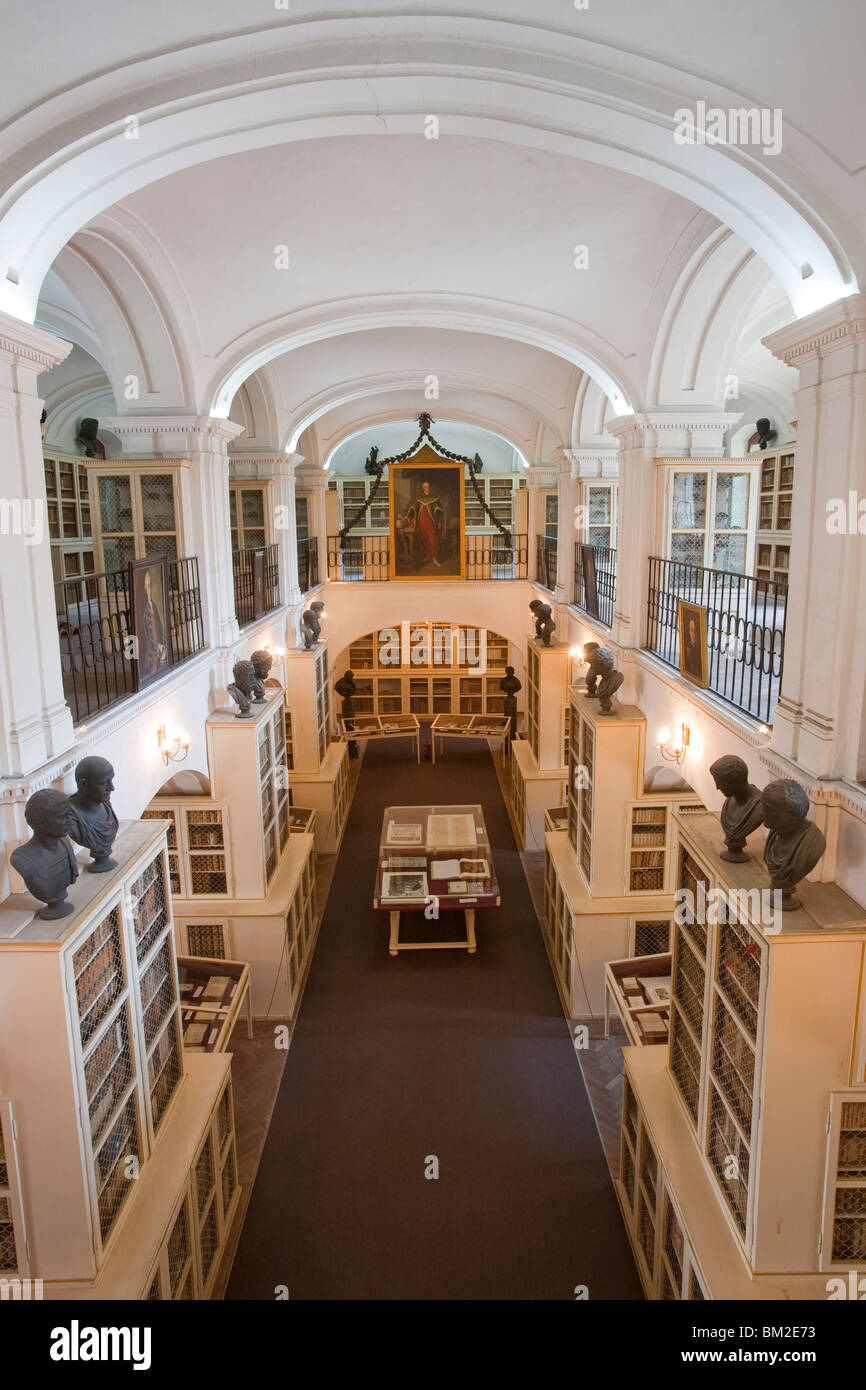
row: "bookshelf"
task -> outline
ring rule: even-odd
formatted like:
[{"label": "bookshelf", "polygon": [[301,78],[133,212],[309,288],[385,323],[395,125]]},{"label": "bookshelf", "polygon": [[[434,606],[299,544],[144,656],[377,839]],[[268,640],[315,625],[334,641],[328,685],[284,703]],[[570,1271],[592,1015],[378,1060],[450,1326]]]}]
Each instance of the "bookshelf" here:
[{"label": "bookshelf", "polygon": [[[117,1248],[127,1252],[132,1208],[159,1205],[154,1165],[157,1154],[175,1155],[180,1134],[175,1115],[186,1085],[164,827],[143,821],[122,822],[113,850],[120,867],[105,876],[82,873],[68,894],[75,912],[53,923],[39,920],[29,894],[12,895],[0,907],[0,1046],[7,1061],[4,1081],[15,1098],[14,1127],[8,1101],[0,1110],[3,1133],[0,1196],[12,1218],[16,1259],[29,1252],[29,1264],[47,1283],[75,1281],[85,1287],[107,1288],[105,1269]],[[28,1216],[26,1239],[16,1212],[26,1205]],[[213,1091],[214,1072],[209,1070],[201,1083]],[[7,1236],[5,1259],[12,1254]]]},{"label": "bookshelf", "polygon": [[230,895],[232,888],[229,855],[229,819],[227,806],[214,803],[210,798],[186,797],[178,798],[156,797],[142,814],[142,819],[169,820],[167,845],[170,887],[173,894],[180,897]]},{"label": "bookshelf", "polygon": [[[182,798],[173,803],[181,898],[264,898],[289,840],[289,785],[282,689],[275,689],[262,705],[252,705],[253,719],[238,720],[231,709],[215,710],[207,717],[205,728],[213,798]],[[166,798],[158,798],[147,808],[150,814],[160,810]]]},{"label": "bookshelf", "polygon": [[509,662],[510,645],[507,638],[486,629],[486,669],[476,675],[473,671],[474,658],[483,656],[482,630],[457,624],[413,623],[401,637],[399,653],[394,642],[392,628],[369,633],[351,642],[346,655],[346,667],[354,672],[357,693],[354,699],[355,713],[378,715],[409,713],[425,718],[452,713],[502,714],[504,697],[498,685]]}]

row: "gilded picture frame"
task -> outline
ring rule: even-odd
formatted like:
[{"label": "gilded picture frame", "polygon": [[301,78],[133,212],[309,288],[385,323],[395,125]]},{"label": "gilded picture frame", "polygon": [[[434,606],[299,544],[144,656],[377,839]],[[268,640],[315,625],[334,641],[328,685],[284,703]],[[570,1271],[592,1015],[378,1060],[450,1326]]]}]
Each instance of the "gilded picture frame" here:
[{"label": "gilded picture frame", "polygon": [[409,461],[389,465],[390,536],[389,573],[391,580],[447,581],[462,580],[465,576],[465,464],[441,459],[426,445]]}]

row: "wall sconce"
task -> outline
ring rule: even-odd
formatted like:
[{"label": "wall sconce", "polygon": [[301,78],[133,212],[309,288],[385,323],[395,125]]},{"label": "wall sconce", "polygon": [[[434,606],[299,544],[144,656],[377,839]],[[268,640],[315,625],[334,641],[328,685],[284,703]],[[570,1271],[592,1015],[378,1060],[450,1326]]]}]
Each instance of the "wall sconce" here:
[{"label": "wall sconce", "polygon": [[658,747],[663,758],[681,765],[685,762],[690,741],[690,728],[684,721],[681,726],[681,737],[679,746],[669,750],[666,746],[670,733],[669,728],[665,728],[660,732]]},{"label": "wall sconce", "polygon": [[181,762],[188,756],[189,742],[183,742],[180,734],[173,739],[174,748],[173,752],[166,746],[169,742],[166,733],[166,729],[164,725],[157,730],[157,742],[163,762],[166,766],[170,761]]}]

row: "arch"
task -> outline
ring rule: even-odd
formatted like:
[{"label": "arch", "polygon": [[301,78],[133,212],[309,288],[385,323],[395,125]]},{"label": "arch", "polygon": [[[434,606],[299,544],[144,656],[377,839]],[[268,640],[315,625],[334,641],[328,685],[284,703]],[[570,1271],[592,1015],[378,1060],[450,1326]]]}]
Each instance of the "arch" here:
[{"label": "arch", "polygon": [[[323,469],[329,469],[336,452],[350,440],[373,429],[379,424],[406,421],[406,413],[398,410],[388,412],[378,412],[364,421],[346,426],[336,438],[336,442],[329,446]],[[514,450],[523,466],[528,469],[530,465],[520,444],[502,428],[479,418],[474,418],[466,414],[456,416],[451,410],[447,416],[441,417],[441,424],[462,424],[474,426],[502,440]],[[433,429],[434,436],[436,431],[436,424],[440,422],[438,417]],[[407,443],[411,432],[407,431]],[[418,428],[415,424],[416,434]]]},{"label": "arch", "polygon": [[213,377],[203,400],[202,413],[227,419],[235,392],[249,376],[274,359],[306,345],[337,336],[405,326],[435,328],[500,337],[542,349],[573,364],[595,380],[616,415],[631,414],[639,397],[635,385],[629,382],[625,362],[610,363],[611,350],[593,332],[562,316],[543,313],[517,305],[459,295],[380,295],[360,301],[352,299],[328,307],[327,318],[318,310],[304,309],[274,321],[265,332],[259,329],[239,340],[223,353],[223,366]]},{"label": "arch", "polygon": [[[314,136],[367,133],[422,133],[424,117],[418,106],[419,89],[447,135],[467,134],[552,150],[619,169],[677,192],[736,231],[776,274],[800,315],[858,289],[854,263],[866,265],[862,239],[842,213],[830,208],[852,245],[845,247],[827,215],[793,187],[794,165],[787,164],[788,180],[743,146],[676,145],[677,110],[697,80],[653,60],[556,30],[508,20],[453,14],[412,17],[411,60],[390,16],[342,16],[265,26],[260,30],[196,44],[171,55],[130,62],[49,99],[13,122],[6,132],[12,146],[28,151],[30,169],[13,181],[0,205],[0,309],[32,323],[42,279],[62,247],[92,218],[118,200],[163,176],[223,155]],[[147,129],[147,140],[124,139],[124,121],[130,109]],[[805,155],[830,159],[797,133]],[[263,35],[273,36],[262,63]]]}]

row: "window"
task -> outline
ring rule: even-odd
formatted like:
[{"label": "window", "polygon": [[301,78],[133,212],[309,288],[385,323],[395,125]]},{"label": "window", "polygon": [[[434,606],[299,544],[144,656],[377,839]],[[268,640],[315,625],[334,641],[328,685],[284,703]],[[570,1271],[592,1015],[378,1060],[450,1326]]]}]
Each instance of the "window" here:
[{"label": "window", "polygon": [[110,572],[125,568],[130,560],[150,555],[163,555],[170,559],[178,556],[178,511],[176,491],[176,477],[174,471],[130,471],[126,473],[98,473],[95,478],[103,569]]},{"label": "window", "polygon": [[671,487],[670,536],[669,554],[672,560],[715,569],[745,574],[751,511],[750,506],[751,472],[708,470],[673,471]]},{"label": "window", "polygon": [[267,533],[265,489],[260,486],[251,486],[230,482],[229,489],[230,519],[232,546],[233,550],[265,546],[268,542]]},{"label": "window", "polygon": [[586,520],[586,543],[602,550],[616,550],[616,484],[601,485],[587,484],[585,492]]}]

